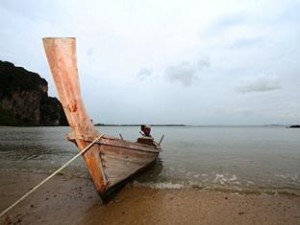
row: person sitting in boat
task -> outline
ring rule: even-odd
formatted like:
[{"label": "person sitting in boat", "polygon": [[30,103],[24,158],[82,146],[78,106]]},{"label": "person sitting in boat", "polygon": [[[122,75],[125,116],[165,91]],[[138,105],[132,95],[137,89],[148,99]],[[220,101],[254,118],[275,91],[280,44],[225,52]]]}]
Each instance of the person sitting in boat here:
[{"label": "person sitting in boat", "polygon": [[141,125],[141,129],[140,134],[143,136],[139,138],[138,138],[137,142],[140,143],[144,144],[151,145],[155,146],[154,141],[154,140],[151,135],[150,132],[151,134],[151,127],[148,125]]},{"label": "person sitting in boat", "polygon": [[150,135],[151,131],[151,127],[148,125],[141,125],[141,132],[142,136],[147,137],[151,137],[151,133]]}]

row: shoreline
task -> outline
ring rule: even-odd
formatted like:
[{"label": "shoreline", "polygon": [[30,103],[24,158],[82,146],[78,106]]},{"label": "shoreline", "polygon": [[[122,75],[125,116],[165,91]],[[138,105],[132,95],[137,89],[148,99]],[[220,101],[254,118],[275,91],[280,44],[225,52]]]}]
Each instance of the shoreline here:
[{"label": "shoreline", "polygon": [[[171,189],[160,189],[129,184],[110,202],[104,205],[100,204],[99,197],[89,178],[81,178],[62,174],[56,176],[6,214],[0,218],[0,224],[43,224],[47,225],[58,224],[85,224],[89,225],[100,224],[221,224],[300,224],[300,197],[295,195],[256,193],[239,193],[193,188]],[[0,170],[0,212],[8,207],[46,177],[46,174],[14,171],[6,171]]]}]

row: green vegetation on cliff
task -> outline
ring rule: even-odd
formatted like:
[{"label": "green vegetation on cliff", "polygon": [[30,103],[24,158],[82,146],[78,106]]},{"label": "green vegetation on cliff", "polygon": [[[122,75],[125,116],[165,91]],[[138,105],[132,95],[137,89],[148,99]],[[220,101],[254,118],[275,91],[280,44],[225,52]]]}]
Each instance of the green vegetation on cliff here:
[{"label": "green vegetation on cliff", "polygon": [[2,109],[1,105],[0,108],[0,125],[15,126],[17,125],[17,121],[15,117],[12,113],[12,112],[8,110]]}]

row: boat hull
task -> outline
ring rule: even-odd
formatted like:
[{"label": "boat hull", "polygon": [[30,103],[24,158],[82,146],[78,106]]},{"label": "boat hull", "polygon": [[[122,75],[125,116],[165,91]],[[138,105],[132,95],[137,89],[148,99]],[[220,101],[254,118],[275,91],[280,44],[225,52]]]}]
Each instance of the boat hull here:
[{"label": "boat hull", "polygon": [[[136,142],[131,142],[124,140],[104,135],[101,139],[99,139],[91,149],[84,156],[88,164],[89,157],[93,157],[93,159],[99,163],[96,166],[102,171],[101,176],[103,176],[98,179],[104,181],[99,184],[96,181],[95,184],[96,188],[101,196],[105,196],[107,191],[126,180],[126,181],[136,175],[155,162],[161,150],[161,148],[157,145],[150,146]],[[90,139],[91,140],[86,139],[81,141],[85,141],[87,145],[91,143],[94,140]],[[92,169],[91,173],[93,173],[93,169],[90,166],[89,169]]]}]

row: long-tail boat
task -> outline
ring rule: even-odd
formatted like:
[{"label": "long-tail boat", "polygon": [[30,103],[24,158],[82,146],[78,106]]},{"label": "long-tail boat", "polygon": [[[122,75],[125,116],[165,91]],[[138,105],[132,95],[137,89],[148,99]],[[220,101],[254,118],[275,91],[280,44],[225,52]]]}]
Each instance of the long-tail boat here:
[{"label": "long-tail boat", "polygon": [[68,121],[73,133],[68,139],[76,144],[81,151],[94,141],[95,143],[88,151],[82,154],[92,179],[95,187],[99,194],[102,201],[110,198],[115,189],[123,184],[128,180],[155,162],[161,150],[160,143],[155,142],[152,138],[146,137],[141,137],[135,142],[125,141],[122,137],[118,138],[109,136],[105,134],[101,134],[94,125],[85,108],[80,89],[77,63],[76,48],[76,38],[43,38],[44,47],[50,68],[55,82],[59,97]]}]

